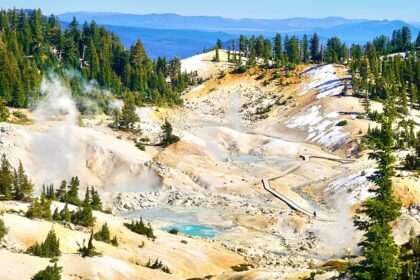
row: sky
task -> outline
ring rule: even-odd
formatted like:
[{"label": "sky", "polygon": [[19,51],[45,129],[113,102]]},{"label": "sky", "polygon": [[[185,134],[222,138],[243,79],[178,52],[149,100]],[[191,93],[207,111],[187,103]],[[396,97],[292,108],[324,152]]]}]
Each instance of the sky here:
[{"label": "sky", "polygon": [[245,18],[277,19],[295,17],[305,17],[320,18],[330,16],[339,16],[352,19],[358,18],[369,19],[399,19],[414,22],[420,22],[420,0],[414,0],[291,0],[167,0],[44,0],[0,0],[0,8],[41,8],[45,14],[81,11],[98,12],[114,12],[138,14],[159,13],[175,13],[183,15],[196,15],[219,16],[234,18]]}]

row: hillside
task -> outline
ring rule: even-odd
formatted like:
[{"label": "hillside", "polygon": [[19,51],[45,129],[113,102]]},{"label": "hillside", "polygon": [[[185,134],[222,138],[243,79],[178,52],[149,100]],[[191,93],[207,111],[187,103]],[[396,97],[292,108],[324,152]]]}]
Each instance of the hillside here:
[{"label": "hillside", "polygon": [[[371,186],[367,178],[374,168],[374,162],[358,149],[361,137],[374,122],[356,117],[365,111],[361,99],[351,95],[342,96],[344,81],[349,79],[348,69],[341,65],[299,65],[280,82],[275,69],[251,68],[241,74],[230,73],[235,66],[227,61],[227,52],[220,49],[220,62],[213,62],[214,51],[181,61],[181,68],[195,71],[206,80],[202,85],[191,87],[181,95],[185,107],[147,107],[137,108],[143,135],[155,143],[160,136],[160,126],[165,119],[169,120],[180,141],[166,148],[149,146],[143,151],[136,148],[131,133],[112,130],[109,126],[114,120],[102,114],[82,117],[78,125],[75,106],[67,92],[32,111],[24,111],[33,122],[25,125],[1,124],[1,152],[8,155],[13,166],[21,159],[36,188],[38,194],[43,183],[58,183],[61,179],[76,175],[80,177],[82,195],[85,186],[90,185],[99,189],[105,207],[113,210],[114,215],[94,211],[96,232],[106,221],[121,245],[117,248],[98,241],[93,242],[102,255],[84,259],[77,252],[77,243],[89,237],[89,230],[36,219],[32,220],[22,216],[29,203],[1,201],[2,217],[9,232],[1,242],[0,259],[7,260],[7,275],[26,279],[47,265],[48,260],[22,253],[36,241],[42,241],[52,226],[57,233],[62,253],[57,265],[63,266],[63,279],[85,278],[93,279],[182,279],[214,275],[213,279],[274,279],[278,277],[297,279],[321,268],[329,259],[345,263],[346,254],[359,254],[357,242],[362,235],[352,226],[352,214],[369,195],[368,190]],[[411,207],[420,201],[419,178],[410,172],[400,170],[394,180],[396,194],[407,209],[394,226],[395,239],[399,245],[408,241],[410,227],[420,233],[419,215]],[[141,217],[152,224],[157,238],[154,242],[130,231],[121,224],[127,219]],[[293,210],[288,204],[264,190],[261,179],[270,178],[271,189],[312,213],[317,212],[317,219]],[[148,260],[158,258],[169,267],[172,274],[144,267]],[[241,264],[251,264],[247,271],[237,273],[231,268]],[[175,235],[165,232],[172,227],[178,228],[181,234]],[[413,109],[409,114],[418,121],[420,112]],[[381,109],[381,103],[372,102],[372,108]],[[347,120],[347,125],[341,128],[335,124]],[[60,203],[54,202],[50,209],[64,206]],[[302,160],[302,155],[312,156],[306,162]],[[52,96],[57,88],[48,87]],[[338,275],[334,270],[324,276]],[[46,150],[39,143],[47,143]]]}]

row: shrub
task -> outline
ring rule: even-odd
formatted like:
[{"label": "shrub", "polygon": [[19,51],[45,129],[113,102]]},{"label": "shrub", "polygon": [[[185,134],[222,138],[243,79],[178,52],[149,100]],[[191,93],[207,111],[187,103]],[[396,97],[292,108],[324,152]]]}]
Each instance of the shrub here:
[{"label": "shrub", "polygon": [[3,219],[0,219],[0,239],[1,239],[6,235],[8,231],[4,223]]},{"label": "shrub", "polygon": [[112,240],[110,233],[107,223],[104,223],[100,231],[94,234],[94,239],[98,241],[101,241],[106,243],[111,244],[115,246],[118,246],[118,241],[116,235]]},{"label": "shrub", "polygon": [[161,126],[162,132],[162,143],[163,147],[166,147],[170,145],[179,141],[180,139],[179,137],[172,134],[173,128],[172,130],[172,125],[167,121],[169,120],[165,120],[165,123]]},{"label": "shrub", "polygon": [[59,246],[59,240],[56,235],[54,230],[52,229],[48,234],[45,241],[43,243],[39,244],[38,242],[34,245],[28,248],[27,253],[36,256],[48,258],[56,257],[61,255],[60,249]]},{"label": "shrub", "polygon": [[172,234],[177,235],[179,232],[176,228],[173,228],[168,231],[171,235]]},{"label": "shrub", "polygon": [[246,271],[253,267],[252,265],[248,264],[238,264],[240,265],[233,266],[231,267],[233,271],[238,272]]},{"label": "shrub", "polygon": [[339,121],[336,125],[337,126],[344,126],[348,124],[347,120],[343,120]]},{"label": "shrub", "polygon": [[404,162],[404,169],[408,170],[412,170],[412,171],[420,169],[420,159],[418,156],[410,154],[407,154],[407,155]]},{"label": "shrub", "polygon": [[47,200],[43,197],[42,196],[40,200],[36,199],[35,199],[29,207],[25,215],[29,218],[32,219],[39,219],[52,220],[51,207],[50,209],[51,204],[51,201]]},{"label": "shrub", "polygon": [[100,255],[99,254],[93,244],[93,230],[92,232],[89,239],[87,247],[85,244],[85,240],[83,240],[83,246],[80,246],[79,244],[79,248],[78,250],[83,258],[88,257],[92,257],[98,255]]},{"label": "shrub", "polygon": [[12,113],[16,118],[18,118],[24,120],[28,120],[28,119],[27,115],[20,111],[17,111],[17,110]]},{"label": "shrub", "polygon": [[159,261],[159,259],[156,259],[154,263],[152,264],[149,259],[148,263],[146,265],[147,268],[154,269],[159,269],[166,273],[170,274],[171,273],[168,267],[162,264],[162,261]]},{"label": "shrub", "polygon": [[374,112],[370,112],[368,115],[368,118],[373,121],[379,122],[382,118],[384,116],[376,111],[372,111]]},{"label": "shrub", "polygon": [[135,145],[139,150],[144,151],[145,151],[145,145],[139,142],[140,143],[136,143]]},{"label": "shrub", "polygon": [[150,224],[150,223],[146,226],[143,221],[141,217],[139,221],[133,221],[130,223],[124,223],[125,226],[132,231],[138,234],[148,236],[146,237],[154,239],[156,238],[154,235],[153,230]]},{"label": "shrub", "polygon": [[61,275],[60,275],[62,268],[63,267],[58,267],[56,263],[55,262],[54,266],[48,266],[43,270],[40,271],[31,278],[33,280],[59,280],[61,279]]},{"label": "shrub", "polygon": [[236,68],[231,72],[234,74],[241,74],[245,73],[248,69],[248,66],[244,65],[242,65]]},{"label": "shrub", "polygon": [[257,79],[255,80],[261,80],[265,78],[266,73],[264,72],[263,72],[255,78]]}]

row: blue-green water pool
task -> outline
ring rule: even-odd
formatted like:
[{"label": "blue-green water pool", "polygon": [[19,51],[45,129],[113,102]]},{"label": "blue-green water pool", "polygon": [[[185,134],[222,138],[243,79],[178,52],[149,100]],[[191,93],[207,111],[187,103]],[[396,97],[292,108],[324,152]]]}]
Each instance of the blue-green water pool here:
[{"label": "blue-green water pool", "polygon": [[190,224],[188,225],[175,225],[167,226],[160,229],[167,231],[168,231],[172,229],[175,229],[182,233],[186,235],[197,236],[207,238],[213,238],[218,235],[218,230],[213,227],[197,224]]}]

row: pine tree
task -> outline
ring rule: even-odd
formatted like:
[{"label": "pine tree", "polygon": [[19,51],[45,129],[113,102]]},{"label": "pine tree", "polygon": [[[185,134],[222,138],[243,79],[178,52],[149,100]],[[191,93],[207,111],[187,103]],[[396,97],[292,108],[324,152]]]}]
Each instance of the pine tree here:
[{"label": "pine tree", "polygon": [[314,34],[310,40],[310,46],[311,60],[315,63],[319,63],[320,61],[320,54],[319,56],[320,50],[320,39],[316,32]]},{"label": "pine tree", "polygon": [[118,241],[116,236],[113,236],[115,237],[111,239],[111,235],[107,224],[108,223],[103,224],[101,230],[98,232],[94,234],[94,239],[98,241],[100,241],[111,244],[114,246],[118,246]]},{"label": "pine tree", "polygon": [[392,126],[395,115],[391,98],[386,103],[384,118],[380,120],[381,125],[380,134],[381,140],[375,143],[374,150],[369,156],[377,161],[378,165],[378,169],[369,179],[376,184],[377,188],[371,190],[376,196],[365,201],[359,213],[367,215],[367,219],[356,219],[355,224],[358,229],[366,232],[365,238],[359,245],[363,247],[363,253],[365,258],[355,269],[354,275],[358,279],[392,280],[397,278],[399,273],[398,260],[398,247],[395,245],[390,224],[392,222],[400,216],[400,210],[401,204],[397,202],[393,194],[392,183],[392,177],[394,174],[394,163],[395,159],[392,155],[392,151],[394,144],[394,131]]},{"label": "pine tree", "polygon": [[92,210],[101,211],[102,211],[102,203],[101,199],[97,190],[95,190],[92,186],[91,191],[91,203],[90,203]]},{"label": "pine tree", "polygon": [[[248,57],[248,53],[247,49],[248,41],[247,37],[243,35],[240,35],[239,42],[239,46],[240,54],[241,52],[243,56]],[[241,57],[241,54],[240,55]]]},{"label": "pine tree", "polygon": [[279,66],[281,65],[282,57],[282,39],[281,34],[277,33],[274,39],[274,57],[276,65]]},{"label": "pine tree", "polygon": [[0,175],[0,199],[4,200],[8,200],[12,199],[13,178],[13,174],[11,168],[11,166],[5,154],[3,154],[1,158]]},{"label": "pine tree", "polygon": [[56,197],[58,201],[62,202],[66,202],[67,200],[67,182],[64,180],[62,180],[59,187],[56,192]]},{"label": "pine tree", "polygon": [[38,242],[36,243],[32,246],[28,248],[27,253],[37,256],[41,257],[50,258],[57,257],[61,255],[59,243],[59,240],[56,235],[55,230],[51,229],[46,238],[45,241],[40,244]]},{"label": "pine tree", "polygon": [[52,216],[52,219],[55,221],[61,221],[62,219],[62,218],[59,213],[58,208],[55,208],[54,212]]},{"label": "pine tree", "polygon": [[26,174],[21,161],[19,161],[19,165],[17,171],[15,169],[14,176],[14,199],[17,200],[28,200],[31,198],[33,191],[33,184],[30,180]]},{"label": "pine tree", "polygon": [[[9,111],[7,107],[6,106],[6,101],[4,99],[0,98],[0,122],[6,122],[9,116]],[[1,85],[0,88],[1,90]]]},{"label": "pine tree", "polygon": [[93,215],[92,210],[90,203],[90,200],[89,189],[87,188],[84,201],[83,202],[82,207],[79,207],[78,211],[74,214],[72,218],[72,222],[77,225],[85,226],[86,227],[90,227],[94,225],[95,219]]},{"label": "pine tree", "polygon": [[135,126],[134,128],[135,123],[139,122],[140,120],[136,112],[135,104],[134,99],[131,95],[128,95],[124,101],[124,105],[122,109],[121,115],[119,121],[119,129],[130,131],[135,131]]},{"label": "pine tree", "polygon": [[72,214],[69,210],[68,207],[68,203],[66,202],[64,207],[60,213],[60,215],[61,219],[65,222],[70,223],[72,219]]},{"label": "pine tree", "polygon": [[81,254],[81,255],[83,258],[88,257],[92,257],[99,254],[93,244],[93,232],[92,230],[87,247],[85,244],[85,240],[83,241],[83,245],[78,247],[80,248],[78,250]]},{"label": "pine tree", "polygon": [[213,59],[214,62],[220,62],[219,47],[217,46],[215,50],[215,55]]},{"label": "pine tree", "polygon": [[68,187],[68,190],[66,200],[69,204],[78,205],[79,205],[80,201],[78,195],[79,188],[80,184],[80,182],[77,176],[76,177],[72,177],[70,183]]},{"label": "pine tree", "polygon": [[162,138],[161,143],[163,147],[166,147],[170,145],[179,141],[180,140],[179,137],[172,134],[172,126],[167,119],[166,119],[164,123],[161,128],[162,132]]},{"label": "pine tree", "polygon": [[36,199],[32,202],[27,211],[25,215],[29,218],[34,219],[39,219],[52,220],[51,207],[51,201],[47,200],[43,194],[40,199],[40,200]]},{"label": "pine tree", "polygon": [[310,56],[309,47],[308,39],[306,34],[305,34],[302,41],[302,48],[301,46],[302,52],[302,62],[306,64],[309,63]]}]

